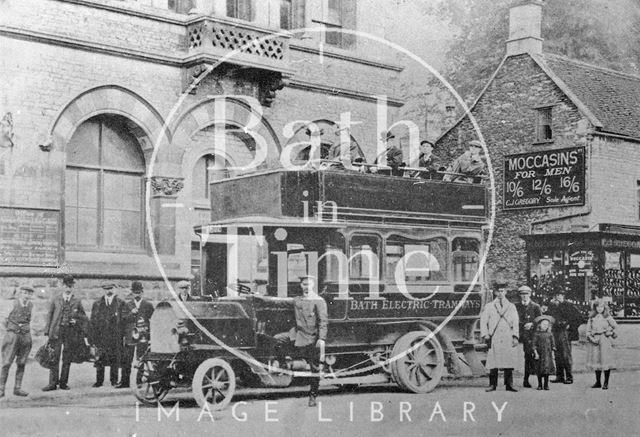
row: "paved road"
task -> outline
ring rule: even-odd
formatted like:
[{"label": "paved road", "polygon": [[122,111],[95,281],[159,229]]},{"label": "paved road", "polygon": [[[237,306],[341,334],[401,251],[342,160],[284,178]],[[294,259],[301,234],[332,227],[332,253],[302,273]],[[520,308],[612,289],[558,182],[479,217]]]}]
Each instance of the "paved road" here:
[{"label": "paved road", "polygon": [[[303,392],[290,392],[274,397],[253,394],[240,397],[227,410],[209,415],[186,397],[166,403],[161,411],[156,408],[136,407],[135,399],[130,395],[107,393],[103,396],[87,397],[69,392],[54,398],[6,402],[0,409],[0,436],[134,436],[138,437],[183,436],[268,436],[272,435],[321,436],[521,436],[543,435],[564,436],[598,436],[637,435],[640,428],[640,371],[612,373],[610,390],[591,389],[592,374],[578,374],[574,385],[552,385],[549,392],[524,389],[516,394],[499,391],[492,393],[484,393],[485,380],[462,380],[446,381],[435,391],[426,395],[405,394],[392,387],[367,387],[350,394],[333,390],[322,393],[319,408],[308,408]],[[495,409],[502,409],[500,417]]]}]

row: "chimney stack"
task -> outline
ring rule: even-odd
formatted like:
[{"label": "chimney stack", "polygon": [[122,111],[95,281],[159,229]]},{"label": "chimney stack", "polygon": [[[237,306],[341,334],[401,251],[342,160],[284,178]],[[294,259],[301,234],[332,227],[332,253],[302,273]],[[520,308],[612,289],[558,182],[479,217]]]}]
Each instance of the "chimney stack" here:
[{"label": "chimney stack", "polygon": [[509,36],[506,46],[506,56],[512,56],[526,53],[533,54],[542,54],[542,48],[541,28],[542,20],[542,10],[543,2],[534,0],[525,2],[510,9],[509,22]]}]

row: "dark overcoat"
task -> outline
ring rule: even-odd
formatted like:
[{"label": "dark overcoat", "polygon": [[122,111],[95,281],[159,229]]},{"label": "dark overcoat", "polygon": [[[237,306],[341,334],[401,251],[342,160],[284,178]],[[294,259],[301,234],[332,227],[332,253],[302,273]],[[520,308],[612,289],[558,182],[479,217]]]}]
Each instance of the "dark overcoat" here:
[{"label": "dark overcoat", "polygon": [[111,304],[108,306],[104,296],[95,301],[92,307],[90,323],[91,343],[99,348],[101,353],[101,357],[100,361],[104,366],[119,365],[122,356],[123,336],[123,316],[126,311],[124,301],[116,296],[113,297]]}]

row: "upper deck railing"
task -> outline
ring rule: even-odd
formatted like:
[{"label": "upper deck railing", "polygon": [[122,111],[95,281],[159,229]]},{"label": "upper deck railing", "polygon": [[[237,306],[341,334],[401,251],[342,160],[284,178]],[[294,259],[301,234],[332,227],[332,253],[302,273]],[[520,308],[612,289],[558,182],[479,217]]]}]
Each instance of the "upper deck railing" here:
[{"label": "upper deck railing", "polygon": [[458,222],[470,224],[483,224],[487,218],[487,190],[483,184],[473,184],[363,173],[340,170],[306,170],[288,171],[283,169],[259,173],[213,182],[210,187],[212,222],[254,217],[289,218],[310,223],[336,220],[350,222],[377,222],[419,224],[429,224]]}]

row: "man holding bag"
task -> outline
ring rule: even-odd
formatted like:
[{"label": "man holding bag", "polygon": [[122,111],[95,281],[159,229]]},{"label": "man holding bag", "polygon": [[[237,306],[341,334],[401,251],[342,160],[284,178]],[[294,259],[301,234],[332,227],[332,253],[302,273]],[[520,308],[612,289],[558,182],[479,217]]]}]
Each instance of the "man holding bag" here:
[{"label": "man holding bag", "polygon": [[[80,301],[73,293],[73,287],[76,279],[71,275],[64,275],[63,280],[64,290],[62,294],[57,296],[51,301],[46,319],[45,334],[49,339],[49,344],[54,349],[55,365],[50,368],[49,384],[41,390],[46,391],[51,391],[59,388],[63,390],[69,390],[68,382],[70,367],[79,346],[85,346],[79,343],[84,341],[87,330],[88,319]],[[60,370],[59,362],[62,355],[62,369]]]}]

